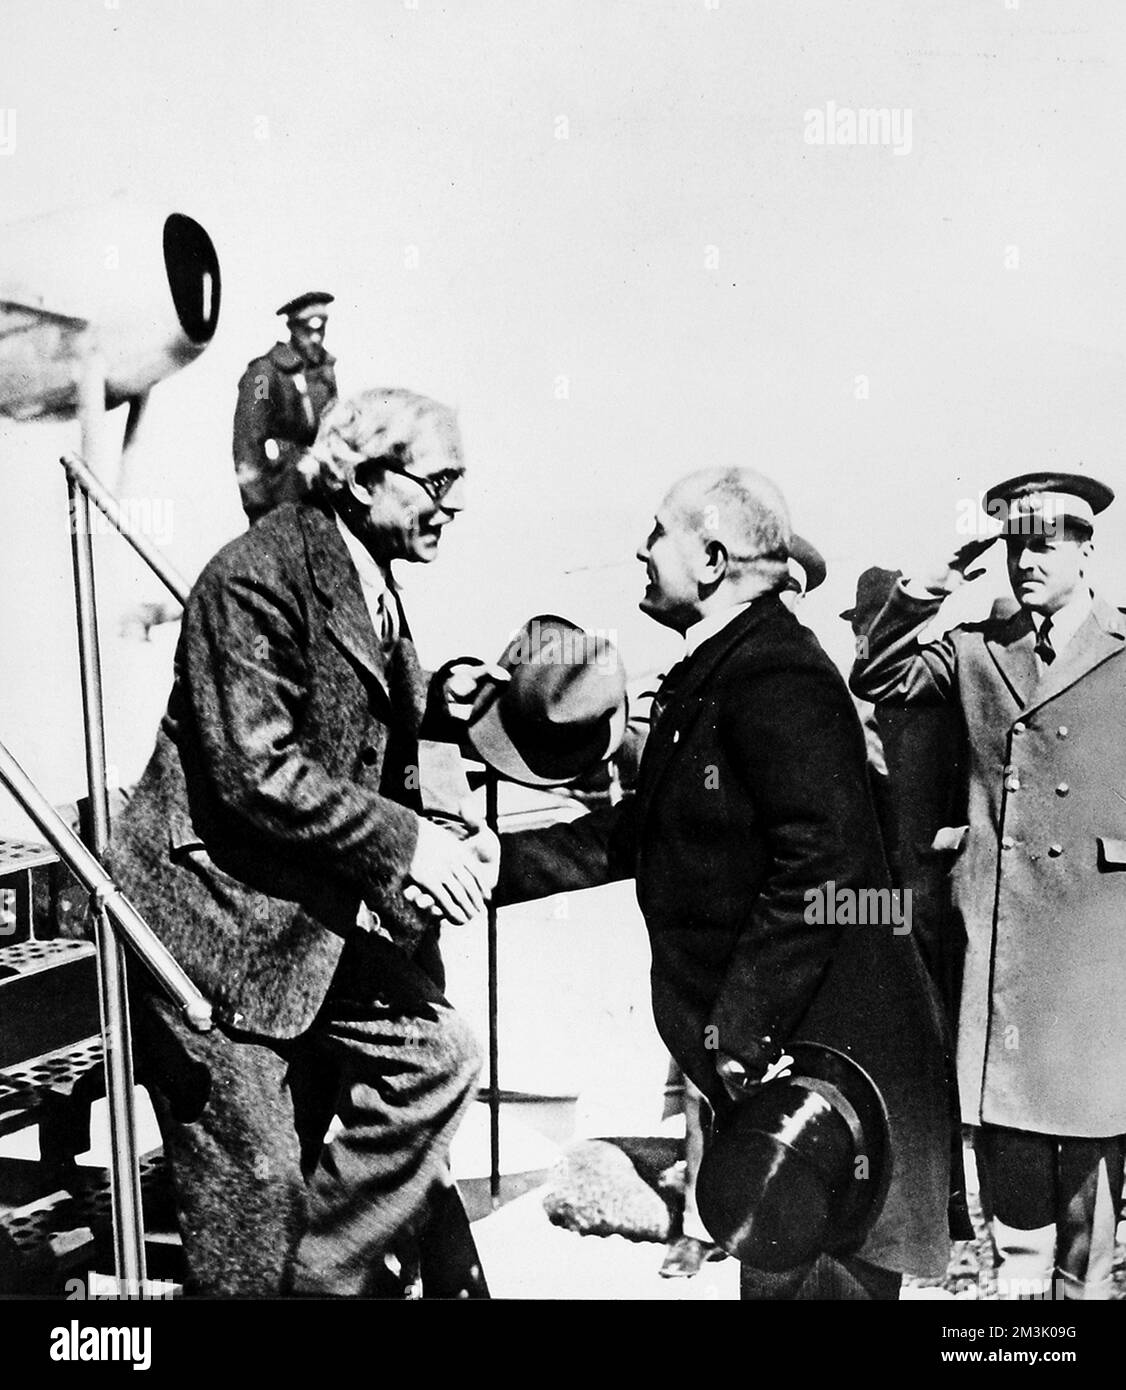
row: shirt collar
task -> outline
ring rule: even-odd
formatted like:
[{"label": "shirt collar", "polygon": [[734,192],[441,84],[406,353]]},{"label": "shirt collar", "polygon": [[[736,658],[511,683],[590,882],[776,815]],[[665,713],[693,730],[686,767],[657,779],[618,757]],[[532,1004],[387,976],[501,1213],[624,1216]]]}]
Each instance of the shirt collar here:
[{"label": "shirt collar", "polygon": [[362,587],[366,590],[378,593],[393,591],[397,588],[391,576],[389,569],[379,564],[344,521],[339,513],[334,513],[335,521],[357,571]]},{"label": "shirt collar", "polygon": [[706,641],[717,634],[748,608],[752,600],[747,600],[716,613],[704,617],[685,631],[685,657],[691,656]]},{"label": "shirt collar", "polygon": [[[1093,603],[1093,594],[1084,587],[1079,590],[1067,604],[1051,616],[1052,620],[1050,634],[1051,646],[1058,655],[1076,634],[1090,613]],[[1032,612],[1032,620],[1038,633],[1048,615]]]}]

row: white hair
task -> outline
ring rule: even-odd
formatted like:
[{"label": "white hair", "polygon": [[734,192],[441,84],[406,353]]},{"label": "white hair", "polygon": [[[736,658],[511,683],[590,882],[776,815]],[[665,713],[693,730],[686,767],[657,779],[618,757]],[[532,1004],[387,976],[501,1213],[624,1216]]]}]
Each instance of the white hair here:
[{"label": "white hair", "polygon": [[300,471],[324,494],[333,495],[347,488],[355,480],[357,468],[366,462],[386,459],[398,466],[410,468],[431,452],[440,452],[460,466],[462,455],[460,435],[454,410],[434,400],[402,388],[371,388],[344,400],[335,402],[322,417],[315,442],[306,452],[299,465]]}]

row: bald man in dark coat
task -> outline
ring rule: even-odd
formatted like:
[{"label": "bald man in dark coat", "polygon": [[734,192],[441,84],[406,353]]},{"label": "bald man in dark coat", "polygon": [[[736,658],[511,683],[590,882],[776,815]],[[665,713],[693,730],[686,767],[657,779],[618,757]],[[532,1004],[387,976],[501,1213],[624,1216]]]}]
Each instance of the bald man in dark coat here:
[{"label": "bald man in dark coat", "polygon": [[751,1297],[815,1296],[895,1298],[902,1273],[937,1276],[946,1270],[950,1129],[943,1022],[906,921],[889,911],[873,922],[843,921],[837,905],[881,889],[890,904],[888,875],[868,782],[863,734],[842,679],[813,636],[781,604],[789,531],[784,502],[771,483],[748,470],[711,470],[683,480],[664,501],[639,555],[649,574],[642,610],[686,636],[686,655],[663,684],[633,799],[551,829],[504,837],[498,896],[509,902],[633,875],[652,947],[652,996],[656,1025],[670,1051],[722,1119],[792,1041],[818,1042],[846,1052],[870,1072],[888,1105],[895,1158],[888,1197],[862,1246],[812,1270],[804,1267],[779,1280],[744,1269],[744,1293]]}]

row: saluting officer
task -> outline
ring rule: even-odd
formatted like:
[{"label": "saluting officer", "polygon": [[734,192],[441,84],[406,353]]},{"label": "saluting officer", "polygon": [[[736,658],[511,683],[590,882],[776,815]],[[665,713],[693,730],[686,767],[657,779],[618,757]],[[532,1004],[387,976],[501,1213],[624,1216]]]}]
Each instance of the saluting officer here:
[{"label": "saluting officer", "polygon": [[334,371],[335,359],[324,348],[327,309],[335,297],[325,292],[306,292],[276,310],[285,319],[291,336],[288,343],[279,342],[266,354],[250,362],[240,380],[233,429],[233,456],[243,507],[251,523],[282,503],[301,499],[307,491],[307,483],[296,467],[305,449],[313,443],[321,416],[338,395]]},{"label": "saluting officer", "polygon": [[968,826],[951,835],[953,898],[967,935],[958,1042],[959,1084],[965,1122],[978,1127],[974,1142],[985,1193],[992,1199],[1001,1296],[1108,1298],[1122,1189],[1126,1126],[1126,932],[1126,656],[1126,624],[1121,613],[1092,592],[1087,580],[1095,518],[1113,499],[1112,489],[1086,476],[1035,472],[1001,483],[985,495],[985,510],[1002,521],[1009,579],[1016,602],[979,623],[960,625],[933,642],[919,640],[947,593],[963,580],[964,557],[916,579],[899,582],[868,633],[867,653],[853,667],[852,689],[863,698],[884,702],[960,704],[968,739]]}]

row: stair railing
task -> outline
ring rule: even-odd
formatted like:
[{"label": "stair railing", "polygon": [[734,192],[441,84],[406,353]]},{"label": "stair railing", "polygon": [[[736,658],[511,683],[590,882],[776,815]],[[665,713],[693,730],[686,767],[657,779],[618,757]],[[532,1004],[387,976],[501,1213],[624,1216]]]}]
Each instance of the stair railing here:
[{"label": "stair railing", "polygon": [[[104,719],[94,580],[90,502],[94,503],[182,605],[189,587],[156,548],[132,529],[113,497],[81,458],[63,457],[68,486],[90,815],[85,845],[51,806],[6,747],[0,742],[0,780],[89,893],[97,948],[100,1013],[110,1137],[110,1171],[115,1267],[119,1293],[135,1297],[147,1288],[125,950],[126,943],[195,1029],[206,1032],[213,1025],[210,1005],[102,866],[110,831],[106,771]],[[79,389],[93,400],[104,397],[104,382],[95,368]]]}]

